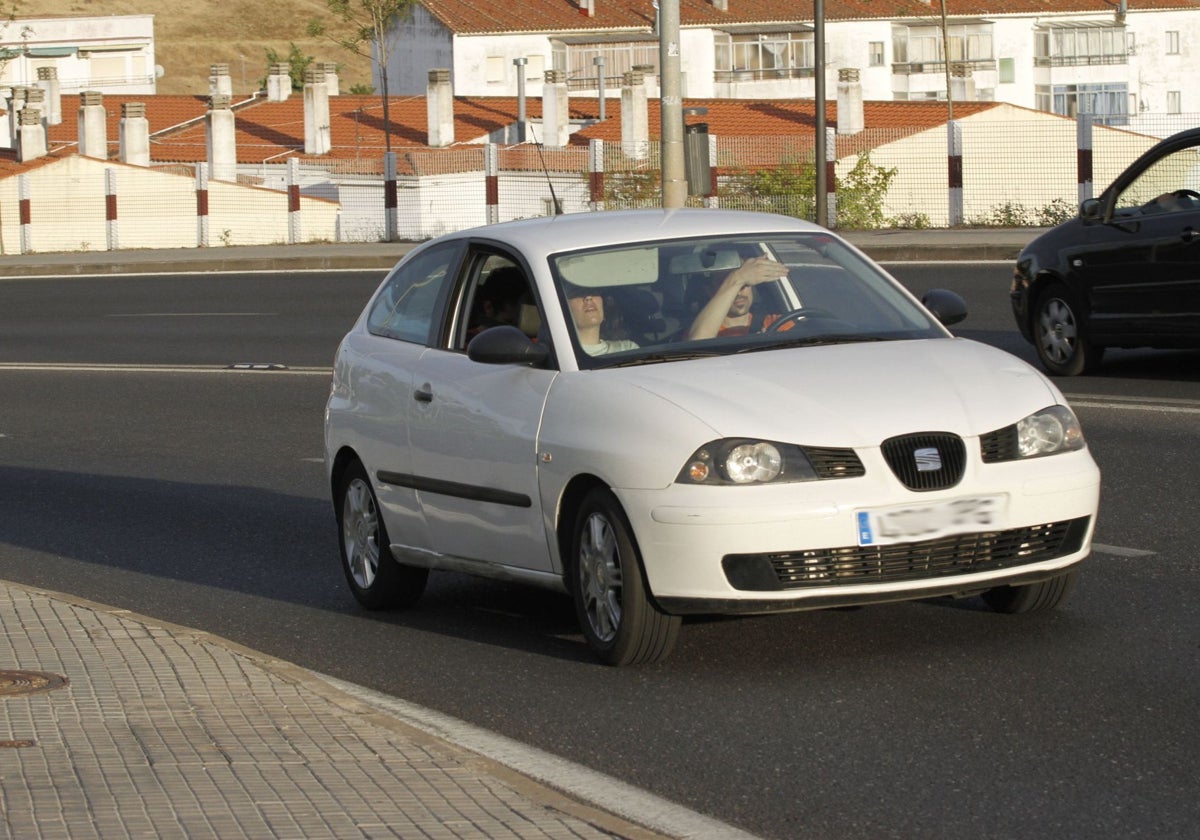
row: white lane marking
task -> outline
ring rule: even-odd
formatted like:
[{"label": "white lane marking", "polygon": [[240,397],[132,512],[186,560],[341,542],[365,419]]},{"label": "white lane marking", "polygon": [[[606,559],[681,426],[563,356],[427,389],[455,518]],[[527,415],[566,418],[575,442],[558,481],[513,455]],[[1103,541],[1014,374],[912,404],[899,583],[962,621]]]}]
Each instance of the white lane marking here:
[{"label": "white lane marking", "polygon": [[273,316],[279,314],[272,312],[226,312],[212,311],[210,312],[161,312],[139,313],[111,313],[104,316],[110,318],[156,318],[179,317],[250,317]]},{"label": "white lane marking", "polygon": [[758,840],[757,836],[679,805],[612,777],[571,762],[552,754],[424,707],[328,676],[313,672],[316,676],[338,689],[390,713],[411,726],[496,761],[541,783],[651,829],[679,838],[722,838],[726,840]]},{"label": "white lane marking", "polygon": [[1086,394],[1068,394],[1064,394],[1072,407],[1102,408],[1192,414],[1200,414],[1200,401],[1180,398],[1151,398],[1132,396]]},{"label": "white lane marking", "polygon": [[1092,550],[1100,553],[1122,557],[1136,557],[1155,556],[1157,552],[1132,548],[1093,543]]},{"label": "white lane marking", "polygon": [[236,366],[218,365],[138,365],[116,364],[40,363],[0,363],[0,371],[94,372],[137,373],[173,373],[194,374],[217,373],[269,373],[273,375],[311,375],[332,376],[332,367],[295,367],[279,368],[271,366],[260,366],[253,363],[240,363]]}]

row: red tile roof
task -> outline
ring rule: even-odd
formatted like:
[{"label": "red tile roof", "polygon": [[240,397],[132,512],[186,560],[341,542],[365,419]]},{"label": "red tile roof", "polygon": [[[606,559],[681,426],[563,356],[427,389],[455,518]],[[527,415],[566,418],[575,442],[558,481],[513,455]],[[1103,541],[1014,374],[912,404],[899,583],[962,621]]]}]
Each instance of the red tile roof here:
[{"label": "red tile roof", "polygon": [[[379,97],[350,95],[330,98],[331,153],[312,157],[304,155],[304,107],[302,95],[277,104],[260,99],[240,103],[235,110],[236,147],[239,163],[277,162],[292,156],[323,162],[333,169],[351,169],[364,173],[378,170],[384,149],[382,107]],[[814,100],[760,100],[686,99],[684,108],[707,108],[706,115],[689,117],[687,121],[707,123],[710,133],[724,138],[755,137],[757,150],[777,160],[781,152],[765,148],[765,138],[777,138],[780,151],[811,147],[816,120]],[[144,101],[152,132],[151,155],[155,163],[204,161],[207,157],[204,117],[206,97],[150,96],[146,97],[105,97],[110,157],[116,158],[121,101]],[[393,142],[401,175],[418,166],[423,173],[452,170],[456,164],[446,151],[427,148],[427,106],[425,96],[393,97],[389,102]],[[864,103],[865,132],[856,142],[865,146],[937,126],[946,122],[946,103],[877,101]],[[473,149],[480,137],[516,124],[518,105],[516,97],[454,97],[456,146]],[[63,123],[49,128],[50,157],[75,153],[78,134],[78,96],[62,96]],[[622,141],[620,98],[609,98],[605,104],[606,118],[572,134],[569,142],[576,147],[596,138],[614,144]],[[570,118],[579,122],[598,119],[599,103],[595,98],[576,97],[569,100]],[[0,177],[42,165],[45,159],[18,165],[13,151],[0,152]],[[956,117],[966,117],[999,107],[1001,103],[957,102],[954,107]],[[649,139],[660,137],[660,102],[653,98],[647,102]],[[528,119],[539,121],[543,110],[540,98],[530,97],[525,104]],[[553,155],[555,150],[524,146],[504,154]],[[826,108],[826,124],[836,128],[837,104],[829,101]],[[839,154],[852,152],[855,139],[839,138]],[[541,140],[541,128],[532,126],[530,140]]]},{"label": "red tile roof", "polygon": [[[465,34],[632,29],[647,30],[654,25],[655,13],[652,0],[593,0],[594,14],[587,17],[573,0],[421,0],[420,4],[454,34]],[[759,23],[812,22],[813,4],[794,0],[727,0],[728,11],[718,10],[710,0],[680,0],[680,22],[683,27]],[[1116,5],[1105,0],[947,0],[947,13],[954,16],[1032,15],[1088,12],[1110,13]],[[940,14],[940,4],[923,0],[826,0],[825,20],[929,18],[935,11]],[[1198,0],[1127,0],[1129,12],[1169,9],[1200,9]]]}]

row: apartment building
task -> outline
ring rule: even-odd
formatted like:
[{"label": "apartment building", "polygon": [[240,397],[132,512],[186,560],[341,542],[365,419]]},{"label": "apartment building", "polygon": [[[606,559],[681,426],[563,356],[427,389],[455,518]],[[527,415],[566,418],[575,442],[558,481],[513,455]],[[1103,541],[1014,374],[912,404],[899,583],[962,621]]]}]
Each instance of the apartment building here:
[{"label": "apartment building", "polygon": [[147,95],[155,93],[158,73],[155,56],[153,15],[106,15],[56,18],[20,18],[0,20],[0,91],[8,92],[15,88],[33,88],[53,77],[61,93],[77,93],[86,89],[109,94]]},{"label": "apartment building", "polygon": [[[948,84],[956,99],[1003,102],[1069,116],[1087,112],[1104,124],[1129,125],[1141,114],[1200,113],[1200,89],[1185,82],[1200,69],[1200,3],[1195,0],[946,0],[944,20],[941,0],[826,0],[824,21],[826,92],[832,99],[840,69],[858,69],[865,99],[891,101],[946,99]],[[659,48],[654,0],[422,0],[408,19],[394,26],[386,42],[389,89],[395,93],[424,93],[429,67],[450,67],[456,95],[516,95],[523,85],[530,96],[540,96],[547,70],[564,73],[573,97],[619,92],[624,73],[638,67],[656,95]],[[814,97],[816,89],[813,4],[782,0],[680,0],[679,53],[685,98],[789,99]]]}]

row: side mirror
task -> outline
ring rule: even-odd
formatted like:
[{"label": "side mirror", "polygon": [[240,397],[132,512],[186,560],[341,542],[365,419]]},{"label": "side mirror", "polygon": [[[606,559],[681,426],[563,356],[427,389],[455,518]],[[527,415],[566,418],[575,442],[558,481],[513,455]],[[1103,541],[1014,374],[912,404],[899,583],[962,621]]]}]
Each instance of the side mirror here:
[{"label": "side mirror", "polygon": [[939,322],[946,326],[953,325],[965,319],[968,313],[966,302],[961,296],[954,292],[944,289],[933,289],[926,292],[921,299],[922,304],[930,311]]},{"label": "side mirror", "polygon": [[486,329],[471,340],[467,347],[467,355],[472,361],[488,364],[517,364],[535,367],[544,366],[551,353],[547,345],[535,343],[519,329],[513,326],[503,325]]},{"label": "side mirror", "polygon": [[1080,206],[1079,212],[1079,216],[1082,220],[1089,221],[1099,220],[1101,216],[1101,204],[1099,200],[1095,198],[1090,198],[1083,201]]}]

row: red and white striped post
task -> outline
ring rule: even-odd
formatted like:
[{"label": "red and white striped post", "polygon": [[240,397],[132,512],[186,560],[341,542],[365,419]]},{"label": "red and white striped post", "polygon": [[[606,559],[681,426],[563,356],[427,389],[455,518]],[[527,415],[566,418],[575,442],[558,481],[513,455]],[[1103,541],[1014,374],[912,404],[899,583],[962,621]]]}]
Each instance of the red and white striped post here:
[{"label": "red and white striped post", "polygon": [[296,244],[302,241],[302,224],[300,194],[300,162],[298,158],[293,157],[288,159],[286,170],[288,205],[288,230],[289,244]]},{"label": "red and white striped post", "polygon": [[207,163],[197,163],[195,176],[196,186],[197,242],[197,247],[208,247],[210,243],[209,208],[209,175]]},{"label": "red and white striped post", "polygon": [[956,121],[952,120],[947,123],[948,151],[948,220],[951,227],[963,224],[964,216],[962,141],[961,125]]},{"label": "red and white striped post", "polygon": [[1078,114],[1077,119],[1077,162],[1078,184],[1078,204],[1093,197],[1093,117],[1088,114]]},{"label": "red and white striped post", "polygon": [[825,159],[826,176],[825,180],[826,186],[826,217],[830,228],[837,227],[836,161],[836,127],[827,127],[825,131]]},{"label": "red and white striped post", "polygon": [[398,236],[398,204],[397,181],[397,156],[395,152],[386,152],[384,156],[384,199],[385,221],[385,241],[391,242],[396,240]]},{"label": "red and white striped post", "polygon": [[716,135],[709,133],[708,138],[709,149],[708,158],[710,165],[710,190],[708,195],[704,197],[704,206],[707,208],[719,208],[719,192],[717,158],[717,140]]},{"label": "red and white striped post", "polygon": [[22,254],[32,252],[31,198],[29,176],[21,173],[18,177],[19,218],[20,226],[20,250]]},{"label": "red and white striped post", "polygon": [[604,209],[604,145],[602,140],[594,139],[589,141],[589,206],[592,211],[600,211]]},{"label": "red and white striped post", "polygon": [[487,143],[485,147],[485,184],[486,224],[496,224],[499,220],[499,179],[498,146],[493,143]]},{"label": "red and white striped post", "polygon": [[119,250],[118,212],[116,173],[115,168],[105,168],[106,243],[107,250]]}]

